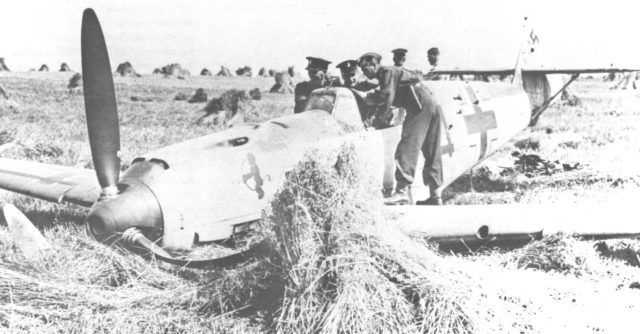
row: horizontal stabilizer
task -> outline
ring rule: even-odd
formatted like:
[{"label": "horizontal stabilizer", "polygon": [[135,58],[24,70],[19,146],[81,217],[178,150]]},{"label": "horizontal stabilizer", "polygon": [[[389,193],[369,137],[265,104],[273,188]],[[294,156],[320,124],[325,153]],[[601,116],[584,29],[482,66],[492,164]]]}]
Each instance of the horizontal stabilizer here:
[{"label": "horizontal stabilizer", "polygon": [[0,189],[3,189],[54,202],[68,202],[89,207],[99,198],[100,190],[94,171],[86,169],[77,168],[46,164],[41,163],[0,158]]},{"label": "horizontal stabilizer", "polygon": [[[603,73],[635,72],[640,70],[640,69],[626,68],[602,67],[600,68],[523,68],[521,72],[526,73],[551,74],[580,74]],[[431,72],[431,73],[443,75],[512,75],[515,71],[514,69],[503,68],[501,69],[442,69]]]}]

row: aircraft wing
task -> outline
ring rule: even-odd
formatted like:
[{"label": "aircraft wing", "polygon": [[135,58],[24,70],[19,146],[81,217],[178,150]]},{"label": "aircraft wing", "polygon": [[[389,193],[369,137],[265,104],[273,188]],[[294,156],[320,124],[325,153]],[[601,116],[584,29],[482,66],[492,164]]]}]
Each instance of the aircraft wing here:
[{"label": "aircraft wing", "polygon": [[525,241],[559,233],[578,236],[589,239],[636,238],[640,238],[640,229],[632,202],[624,203],[558,204],[508,204],[486,205],[406,206],[385,206],[385,212],[400,229],[411,236],[428,238],[439,243],[452,243],[461,241],[470,245],[474,243],[486,244],[500,240]]},{"label": "aircraft wing", "polygon": [[32,162],[0,158],[0,188],[33,197],[58,203],[67,202],[89,207],[99,198],[100,188],[93,170]]},{"label": "aircraft wing", "polygon": [[[521,72],[528,73],[553,74],[573,74],[604,73],[633,72],[640,71],[640,69],[607,67],[595,68],[548,68],[536,67],[534,68],[523,68]],[[494,69],[441,69],[429,73],[445,75],[511,75],[515,72],[514,68],[498,68]]]}]

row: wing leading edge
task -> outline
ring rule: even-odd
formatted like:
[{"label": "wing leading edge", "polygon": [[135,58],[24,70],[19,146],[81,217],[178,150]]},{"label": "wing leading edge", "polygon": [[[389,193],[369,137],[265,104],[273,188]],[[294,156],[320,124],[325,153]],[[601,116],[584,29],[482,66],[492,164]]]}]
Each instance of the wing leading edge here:
[{"label": "wing leading edge", "polygon": [[67,202],[89,207],[99,198],[100,188],[93,170],[32,162],[0,158],[0,188],[10,191],[41,199],[58,203]]}]

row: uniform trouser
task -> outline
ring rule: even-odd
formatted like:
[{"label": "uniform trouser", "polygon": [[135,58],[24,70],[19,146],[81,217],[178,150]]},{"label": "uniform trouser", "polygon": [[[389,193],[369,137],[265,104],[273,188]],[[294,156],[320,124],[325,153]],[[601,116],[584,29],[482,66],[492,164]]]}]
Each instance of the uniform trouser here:
[{"label": "uniform trouser", "polygon": [[442,165],[440,145],[441,133],[440,115],[437,110],[436,105],[430,100],[426,100],[421,109],[408,110],[403,125],[401,139],[396,150],[395,158],[396,162],[396,180],[399,185],[411,185],[414,180],[415,172],[420,152],[424,155],[425,161],[423,172],[423,181],[425,185],[438,187],[442,184]]}]

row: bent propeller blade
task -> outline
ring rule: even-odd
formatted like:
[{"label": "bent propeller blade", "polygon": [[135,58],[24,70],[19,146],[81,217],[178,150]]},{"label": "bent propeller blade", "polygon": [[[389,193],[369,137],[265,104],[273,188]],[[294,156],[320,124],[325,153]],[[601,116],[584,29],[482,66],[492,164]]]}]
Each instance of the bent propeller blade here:
[{"label": "bent propeller blade", "polygon": [[120,168],[120,160],[119,156],[120,144],[117,108],[113,81],[108,54],[103,33],[96,15],[92,9],[86,9],[83,14],[81,36],[82,67],[85,107],[91,151],[94,164],[99,183],[103,189],[103,196],[116,194]]}]

